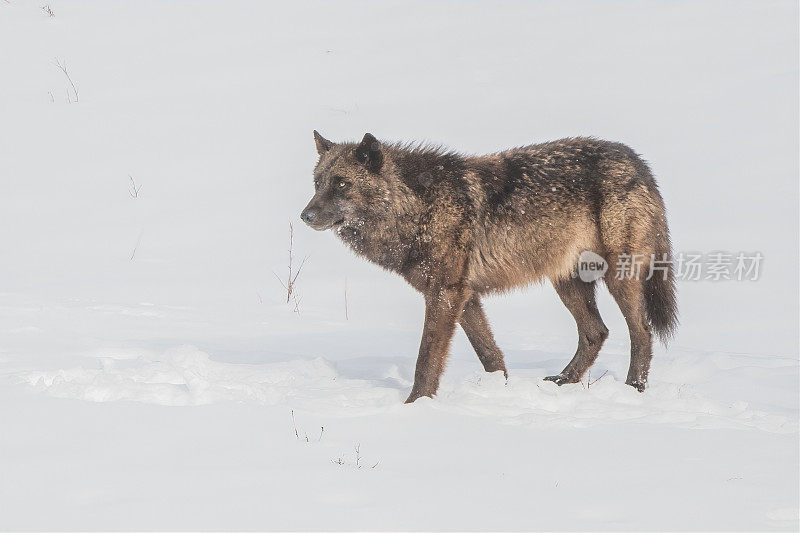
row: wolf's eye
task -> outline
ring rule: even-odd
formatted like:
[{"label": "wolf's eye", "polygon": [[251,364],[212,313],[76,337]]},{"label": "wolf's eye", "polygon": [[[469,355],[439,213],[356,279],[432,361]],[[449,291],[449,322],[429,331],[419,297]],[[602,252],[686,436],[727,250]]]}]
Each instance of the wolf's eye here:
[{"label": "wolf's eye", "polygon": [[349,183],[345,180],[341,179],[339,179],[336,184],[337,188],[342,189],[346,188]]}]

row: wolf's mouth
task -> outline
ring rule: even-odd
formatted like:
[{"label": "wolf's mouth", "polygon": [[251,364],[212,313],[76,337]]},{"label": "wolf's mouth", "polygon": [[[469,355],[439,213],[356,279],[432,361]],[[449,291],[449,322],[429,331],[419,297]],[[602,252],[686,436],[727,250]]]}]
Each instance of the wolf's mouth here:
[{"label": "wolf's mouth", "polygon": [[317,226],[312,226],[315,230],[320,231],[326,231],[332,229],[337,229],[346,223],[344,218],[328,224]]},{"label": "wolf's mouth", "polygon": [[313,229],[317,231],[326,231],[330,229],[338,228],[344,224],[345,220],[346,219],[342,218],[334,222],[326,224],[319,224],[309,223],[309,226]]}]

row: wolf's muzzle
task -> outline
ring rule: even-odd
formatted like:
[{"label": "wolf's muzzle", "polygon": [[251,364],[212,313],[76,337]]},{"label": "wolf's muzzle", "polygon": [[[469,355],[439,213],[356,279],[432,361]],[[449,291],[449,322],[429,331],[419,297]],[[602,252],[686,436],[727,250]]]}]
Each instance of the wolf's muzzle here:
[{"label": "wolf's muzzle", "polygon": [[306,207],[302,212],[300,216],[301,220],[303,220],[308,225],[313,227],[314,222],[317,217],[317,211],[310,207]]}]

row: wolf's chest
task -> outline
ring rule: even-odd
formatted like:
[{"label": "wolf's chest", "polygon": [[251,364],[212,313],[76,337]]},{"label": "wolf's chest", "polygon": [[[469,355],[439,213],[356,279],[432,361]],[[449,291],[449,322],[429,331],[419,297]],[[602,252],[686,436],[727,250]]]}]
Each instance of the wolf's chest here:
[{"label": "wolf's chest", "polygon": [[418,250],[418,241],[416,237],[403,235],[387,224],[380,222],[370,225],[366,223],[358,227],[344,226],[337,230],[338,237],[355,252],[370,261],[386,269],[399,272],[404,268],[415,255],[415,250]]}]

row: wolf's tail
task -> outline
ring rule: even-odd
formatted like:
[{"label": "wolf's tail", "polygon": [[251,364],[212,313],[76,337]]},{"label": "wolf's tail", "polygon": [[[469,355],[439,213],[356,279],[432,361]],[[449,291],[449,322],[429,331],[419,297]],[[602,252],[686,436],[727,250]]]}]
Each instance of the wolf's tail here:
[{"label": "wolf's tail", "polygon": [[666,345],[675,332],[678,325],[678,316],[674,268],[670,239],[665,222],[658,235],[655,248],[656,260],[661,269],[654,269],[652,276],[644,281],[644,295],[648,320],[652,330],[661,342]]}]

